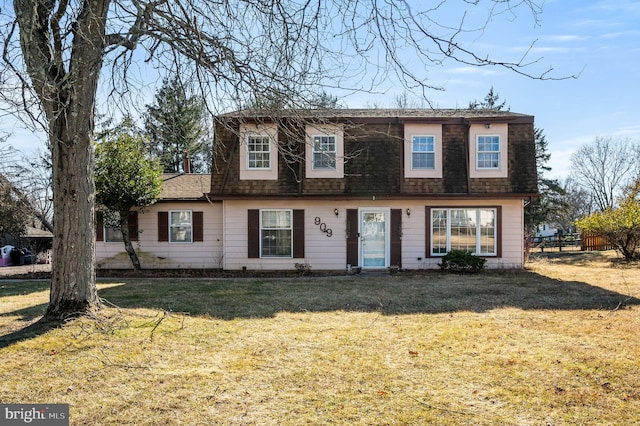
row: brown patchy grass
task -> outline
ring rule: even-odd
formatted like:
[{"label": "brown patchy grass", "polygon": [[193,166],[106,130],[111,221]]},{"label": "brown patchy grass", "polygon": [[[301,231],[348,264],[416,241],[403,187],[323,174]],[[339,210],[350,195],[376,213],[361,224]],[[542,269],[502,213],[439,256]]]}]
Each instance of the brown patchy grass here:
[{"label": "brown patchy grass", "polygon": [[0,402],[69,403],[73,425],[297,425],[301,424],[412,425],[432,424],[447,425],[634,424],[640,416],[640,306],[640,276],[637,265],[619,264],[610,253],[575,253],[562,255],[536,255],[525,271],[497,271],[474,275],[447,275],[436,272],[417,274],[364,274],[357,276],[286,279],[178,279],[105,281],[100,284],[100,295],[114,305],[103,309],[96,318],[79,318],[52,330],[36,323],[48,300],[47,282],[0,282]]}]

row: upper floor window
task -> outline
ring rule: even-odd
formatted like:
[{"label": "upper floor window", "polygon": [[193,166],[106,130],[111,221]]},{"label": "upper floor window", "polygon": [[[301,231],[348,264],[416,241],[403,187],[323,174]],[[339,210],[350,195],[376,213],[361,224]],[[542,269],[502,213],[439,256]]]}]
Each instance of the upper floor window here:
[{"label": "upper floor window", "polygon": [[324,135],[320,136],[313,136],[313,170],[336,170],[336,158],[337,150],[336,137],[332,135]]},{"label": "upper floor window", "polygon": [[305,129],[305,177],[313,179],[316,178],[331,178],[338,179],[344,177],[344,155],[345,150],[344,143],[344,126],[340,124],[321,123],[315,124],[308,123]]},{"label": "upper floor window", "polygon": [[509,125],[506,123],[485,123],[479,122],[470,124],[468,141],[470,162],[469,173],[469,178],[505,178],[509,176]]},{"label": "upper floor window", "polygon": [[409,122],[404,124],[404,178],[435,179],[443,178],[443,169],[442,124],[432,123]]},{"label": "upper floor window", "polygon": [[412,152],[411,163],[411,168],[415,170],[435,170],[435,136],[413,136],[411,148]]},{"label": "upper floor window", "polygon": [[477,136],[477,169],[500,169],[500,136],[494,135],[489,136],[487,135]]},{"label": "upper floor window", "polygon": [[192,243],[192,212],[189,210],[182,210],[178,211],[169,211],[169,242],[185,242]]},{"label": "upper floor window", "polygon": [[267,136],[247,136],[247,153],[248,169],[270,169],[270,138]]},{"label": "upper floor window", "polygon": [[239,127],[239,143],[240,147],[239,158],[240,180],[278,180],[278,127],[276,123],[241,123]]}]

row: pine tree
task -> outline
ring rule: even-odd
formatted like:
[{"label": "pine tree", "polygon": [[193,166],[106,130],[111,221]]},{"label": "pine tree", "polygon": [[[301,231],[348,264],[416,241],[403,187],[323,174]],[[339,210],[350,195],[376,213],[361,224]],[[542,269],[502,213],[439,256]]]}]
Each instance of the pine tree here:
[{"label": "pine tree", "polygon": [[177,76],[172,79],[164,79],[161,87],[156,94],[154,103],[146,106],[147,110],[144,119],[145,132],[148,139],[148,149],[151,155],[159,159],[165,173],[172,173],[186,172],[183,167],[185,154],[189,157],[191,165],[191,172],[207,172],[210,166],[206,160],[210,146],[205,142],[206,130],[204,123],[204,102],[200,97],[189,95],[189,89]]}]

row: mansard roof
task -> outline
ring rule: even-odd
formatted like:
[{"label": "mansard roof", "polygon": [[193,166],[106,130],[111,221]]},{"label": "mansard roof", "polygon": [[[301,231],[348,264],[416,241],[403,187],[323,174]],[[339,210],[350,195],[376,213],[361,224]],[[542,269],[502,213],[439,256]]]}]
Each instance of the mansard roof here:
[{"label": "mansard roof", "polygon": [[239,119],[250,121],[258,119],[265,120],[276,120],[286,118],[295,118],[309,120],[317,119],[332,120],[338,120],[377,121],[381,119],[399,121],[438,121],[465,120],[471,122],[496,121],[515,121],[523,123],[533,122],[534,117],[530,115],[502,110],[472,109],[435,109],[431,108],[419,109],[348,109],[290,109],[280,110],[248,109],[240,110],[221,115],[220,118]]}]

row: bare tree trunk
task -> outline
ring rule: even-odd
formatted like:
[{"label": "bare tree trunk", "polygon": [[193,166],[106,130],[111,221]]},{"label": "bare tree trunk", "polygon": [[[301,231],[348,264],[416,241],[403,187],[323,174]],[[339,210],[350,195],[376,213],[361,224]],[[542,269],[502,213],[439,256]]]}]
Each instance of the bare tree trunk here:
[{"label": "bare tree trunk", "polygon": [[[14,0],[16,20],[20,28],[20,43],[25,65],[33,88],[47,117],[52,160],[55,229],[53,243],[53,261],[49,307],[44,317],[57,320],[96,309],[100,306],[95,280],[95,237],[94,216],[95,194],[93,145],[94,112],[97,87],[105,51],[105,31],[109,0],[84,0],[71,4],[67,2],[56,3],[44,0]],[[67,7],[74,7],[75,21],[70,34],[59,27]],[[70,40],[70,45],[65,46],[65,40]]]},{"label": "bare tree trunk", "polygon": [[125,212],[120,212],[120,228],[122,233],[125,249],[132,263],[132,265],[135,271],[139,271],[141,268],[141,264],[136,252],[133,246],[131,241],[131,237],[129,233],[129,211]]},{"label": "bare tree trunk", "polygon": [[94,205],[93,152],[90,134],[85,134],[70,142],[59,141],[52,145],[54,209],[55,215],[55,229],[53,243],[53,263],[51,283],[50,300],[46,316],[52,319],[59,319],[97,309],[99,305],[95,280],[95,233]]}]

